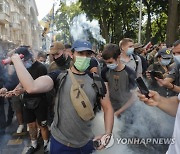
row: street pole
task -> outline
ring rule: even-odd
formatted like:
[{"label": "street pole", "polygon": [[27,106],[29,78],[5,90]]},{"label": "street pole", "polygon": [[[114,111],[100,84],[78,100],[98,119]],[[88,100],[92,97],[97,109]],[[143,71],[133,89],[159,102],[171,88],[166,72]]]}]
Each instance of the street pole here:
[{"label": "street pole", "polygon": [[140,0],[139,9],[139,26],[138,39],[138,43],[141,43],[141,32],[142,18],[142,0]]},{"label": "street pole", "polygon": [[53,3],[53,12],[51,24],[51,44],[53,44],[54,40],[54,12],[55,4],[55,0]]}]

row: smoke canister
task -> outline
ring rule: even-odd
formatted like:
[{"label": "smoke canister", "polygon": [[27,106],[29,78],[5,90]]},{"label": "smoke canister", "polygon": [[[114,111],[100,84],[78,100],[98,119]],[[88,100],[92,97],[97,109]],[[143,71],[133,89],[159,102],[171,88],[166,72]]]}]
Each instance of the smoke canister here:
[{"label": "smoke canister", "polygon": [[[2,60],[1,63],[4,65],[12,63],[11,62],[11,58],[9,57],[7,58]],[[25,57],[23,56],[25,55],[21,54],[19,56],[21,59]]]}]

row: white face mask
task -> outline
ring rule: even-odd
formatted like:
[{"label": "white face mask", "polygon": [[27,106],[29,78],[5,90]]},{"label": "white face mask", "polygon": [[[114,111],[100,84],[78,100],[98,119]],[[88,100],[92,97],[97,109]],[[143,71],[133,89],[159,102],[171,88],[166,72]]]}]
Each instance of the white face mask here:
[{"label": "white face mask", "polygon": [[161,59],[161,64],[164,66],[166,66],[170,64],[171,60],[172,59]]},{"label": "white face mask", "polygon": [[45,65],[45,62],[39,62],[44,65]]},{"label": "white face mask", "polygon": [[117,68],[118,64],[114,63],[110,64],[107,64],[107,66],[109,69],[113,69],[113,70]]},{"label": "white face mask", "polygon": [[178,65],[180,64],[180,56],[179,55],[177,56],[173,56],[175,62],[177,66]]},{"label": "white face mask", "polygon": [[131,56],[134,52],[134,48],[128,48],[127,52],[126,53],[127,56]]}]

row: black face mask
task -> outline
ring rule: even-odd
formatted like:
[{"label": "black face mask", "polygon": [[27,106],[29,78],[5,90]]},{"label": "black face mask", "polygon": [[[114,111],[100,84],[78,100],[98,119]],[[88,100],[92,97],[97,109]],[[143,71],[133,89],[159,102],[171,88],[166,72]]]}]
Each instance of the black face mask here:
[{"label": "black face mask", "polygon": [[61,66],[65,65],[67,59],[66,58],[64,54],[61,55],[61,56],[56,59],[54,58],[55,63],[59,66]]}]

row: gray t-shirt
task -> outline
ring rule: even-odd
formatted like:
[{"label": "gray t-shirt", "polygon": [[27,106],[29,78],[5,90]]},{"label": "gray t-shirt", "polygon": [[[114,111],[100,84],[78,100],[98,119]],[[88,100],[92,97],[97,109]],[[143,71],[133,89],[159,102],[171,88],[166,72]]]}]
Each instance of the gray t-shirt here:
[{"label": "gray t-shirt", "polygon": [[136,64],[134,57],[131,55],[130,57],[130,61],[126,62],[122,57],[120,59],[123,64],[129,67],[135,71],[136,72],[136,76],[138,77],[142,77],[142,63],[141,58],[137,55],[135,55],[137,58],[138,63]]},{"label": "gray t-shirt", "polygon": [[101,75],[105,82],[108,82],[109,92],[111,102],[114,110],[116,111],[122,107],[130,98],[132,94],[131,94],[130,90],[134,88],[135,88],[135,80],[136,76],[134,71],[128,67],[126,65],[121,71],[117,71],[109,69],[107,67],[102,70],[102,74]]},{"label": "gray t-shirt", "polygon": [[[59,102],[55,102],[54,112],[55,112],[54,120],[51,127],[51,132],[53,137],[59,142],[67,145],[69,142],[71,146],[77,148],[81,147],[88,143],[89,140],[93,139],[94,136],[91,129],[91,121],[85,121],[80,118],[73,106],[70,97],[70,90],[72,83],[72,82],[69,75],[67,75],[64,83],[61,88],[59,98]],[[93,87],[92,88],[93,80],[88,74],[80,75],[74,74],[74,75],[76,79],[84,90],[93,106],[93,108],[96,101],[96,93]]]},{"label": "gray t-shirt", "polygon": [[166,77],[168,78],[172,78],[174,81],[175,85],[180,86],[180,66],[179,65],[177,66],[175,65],[173,69],[170,71],[168,76]]}]

